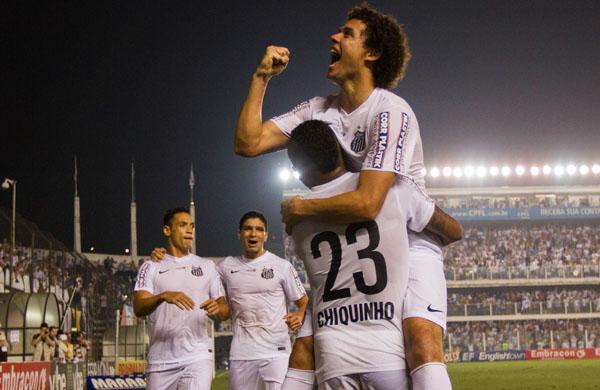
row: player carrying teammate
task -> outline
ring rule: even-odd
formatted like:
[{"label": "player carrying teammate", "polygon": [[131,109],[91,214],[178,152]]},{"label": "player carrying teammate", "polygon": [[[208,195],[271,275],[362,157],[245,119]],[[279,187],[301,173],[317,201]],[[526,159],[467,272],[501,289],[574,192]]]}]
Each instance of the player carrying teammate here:
[{"label": "player carrying teammate", "polygon": [[171,389],[210,389],[213,375],[211,342],[207,332],[207,314],[216,316],[222,319],[229,318],[229,308],[224,298],[224,290],[214,263],[189,253],[192,244],[194,225],[188,210],[184,208],[176,208],[166,212],[163,222],[163,232],[167,239],[167,253],[163,261],[159,263],[147,261],[140,267],[135,287],[134,308],[136,316],[148,316],[150,328],[150,345],[148,354],[147,379],[148,389],[160,390]]},{"label": "player carrying teammate", "polygon": [[[305,120],[320,119],[328,123],[335,132],[350,170],[362,169],[358,186],[355,190],[323,199],[308,199],[292,198],[282,204],[282,212],[288,231],[296,223],[305,219],[344,223],[372,220],[377,216],[391,187],[399,175],[409,176],[424,189],[422,148],[417,119],[409,105],[401,98],[389,91],[403,75],[410,55],[405,33],[394,18],[384,15],[368,6],[357,6],[349,12],[347,21],[337,34],[332,35],[331,60],[327,76],[340,86],[340,94],[325,98],[317,97],[300,104],[288,113],[265,122],[261,118],[263,97],[270,78],[282,72],[290,61],[288,48],[269,46],[253,76],[248,95],[240,113],[235,135],[235,152],[245,156],[254,156],[285,147],[292,130]],[[409,294],[424,285],[436,285],[432,291],[422,291],[428,303],[423,307],[410,307],[405,310],[403,324],[407,347],[407,356],[415,389],[450,389],[451,385],[444,365],[441,343],[446,314],[445,285],[441,252],[432,248],[440,245],[424,237],[425,244],[420,245],[421,258],[427,252],[432,261],[427,262],[426,270],[418,270],[419,260],[411,256]],[[445,235],[446,243],[460,239],[461,230],[451,228],[458,225],[448,218],[450,226]],[[417,305],[424,303],[416,299],[411,299]]]}]

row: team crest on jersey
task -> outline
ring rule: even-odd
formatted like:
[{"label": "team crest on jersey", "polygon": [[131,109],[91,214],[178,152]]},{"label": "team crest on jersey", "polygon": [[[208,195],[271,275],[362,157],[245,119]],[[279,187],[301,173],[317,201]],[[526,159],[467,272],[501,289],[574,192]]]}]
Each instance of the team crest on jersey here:
[{"label": "team crest on jersey", "polygon": [[261,273],[261,277],[265,279],[273,279],[274,277],[274,273],[273,268],[269,268],[268,270],[265,266],[262,271]]},{"label": "team crest on jersey", "polygon": [[355,133],[354,138],[351,143],[351,147],[352,151],[358,153],[364,150],[366,146],[366,136],[365,131],[361,131],[359,128]]},{"label": "team crest on jersey", "polygon": [[191,272],[193,276],[199,277],[203,276],[203,273],[202,268],[198,266],[199,267],[192,267]]}]

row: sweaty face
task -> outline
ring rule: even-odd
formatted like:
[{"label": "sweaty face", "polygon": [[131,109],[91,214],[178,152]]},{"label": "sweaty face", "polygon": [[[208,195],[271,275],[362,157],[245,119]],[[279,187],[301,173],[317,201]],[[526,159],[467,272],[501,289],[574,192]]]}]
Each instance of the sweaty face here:
[{"label": "sweaty face", "polygon": [[339,31],[331,36],[332,45],[330,48],[330,64],[328,68],[328,77],[339,84],[354,77],[362,70],[367,69],[365,62],[368,55],[368,50],[364,47],[366,25],[362,21],[355,19],[349,19],[339,30]]},{"label": "sweaty face", "polygon": [[243,252],[244,256],[247,258],[253,259],[260,256],[265,252],[264,243],[266,242],[268,233],[264,224],[259,218],[247,218],[242,224],[241,230],[239,231],[238,236],[242,244]]},{"label": "sweaty face", "polygon": [[168,239],[169,246],[173,248],[176,256],[183,256],[187,254],[192,247],[194,230],[195,227],[190,214],[183,212],[181,212],[174,215],[171,220],[170,225],[163,227],[163,232]]}]

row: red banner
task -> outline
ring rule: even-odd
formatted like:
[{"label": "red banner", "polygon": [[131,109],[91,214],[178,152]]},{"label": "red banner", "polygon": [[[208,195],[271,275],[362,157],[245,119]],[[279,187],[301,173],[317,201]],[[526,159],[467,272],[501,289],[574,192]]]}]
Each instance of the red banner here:
[{"label": "red banner", "polygon": [[578,349],[549,349],[527,350],[526,353],[526,360],[556,360],[579,359],[595,359],[600,358],[600,348],[582,348]]},{"label": "red banner", "polygon": [[35,390],[44,390],[50,388],[50,384],[51,362],[25,362],[21,363],[0,363],[0,378],[2,390],[22,389]]}]

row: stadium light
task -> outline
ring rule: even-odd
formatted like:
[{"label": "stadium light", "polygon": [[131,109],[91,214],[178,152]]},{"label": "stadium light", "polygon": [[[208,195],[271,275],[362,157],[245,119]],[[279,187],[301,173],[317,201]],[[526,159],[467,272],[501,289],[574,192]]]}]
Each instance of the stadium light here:
[{"label": "stadium light", "polygon": [[498,167],[496,166],[492,166],[490,169],[490,175],[492,176],[496,176],[498,175],[500,171]]},{"label": "stadium light", "polygon": [[588,174],[589,172],[589,167],[586,165],[581,165],[579,168],[579,173],[584,176]]},{"label": "stadium light", "polygon": [[452,172],[455,178],[456,177],[461,177],[463,174],[462,168],[458,167],[455,167]]},{"label": "stadium light", "polygon": [[467,177],[471,177],[475,174],[475,170],[474,167],[470,166],[466,166],[464,169],[464,175]]},{"label": "stadium light", "polygon": [[574,175],[577,171],[577,167],[575,165],[571,164],[569,164],[566,169],[567,174],[572,175]]},{"label": "stadium light", "polygon": [[438,177],[440,174],[440,172],[438,168],[436,167],[432,167],[430,171],[430,176],[434,178]]},{"label": "stadium light", "polygon": [[452,172],[452,168],[451,168],[447,166],[443,168],[442,173],[444,177],[448,177],[451,176]]},{"label": "stadium light", "polygon": [[501,170],[501,175],[505,177],[510,176],[511,172],[511,171],[510,167],[506,166],[503,166]]},{"label": "stadium light", "polygon": [[542,170],[544,174],[544,175],[548,175],[552,172],[552,168],[548,165],[544,165],[542,169]]},{"label": "stadium light", "polygon": [[522,176],[525,172],[525,168],[523,166],[519,165],[515,168],[515,172],[518,176]]},{"label": "stadium light", "polygon": [[480,166],[476,169],[476,173],[478,177],[485,177],[487,173],[486,167]]},{"label": "stadium light", "polygon": [[126,248],[124,252],[126,253],[124,254],[129,254],[130,252],[129,248]]},{"label": "stadium light", "polygon": [[596,164],[594,164],[591,169],[593,174],[597,175],[600,174],[600,165]]},{"label": "stadium light", "polygon": [[295,179],[298,180],[300,179],[300,173],[297,171],[295,170],[294,169],[292,174]]},{"label": "stadium light", "polygon": [[538,176],[540,172],[540,169],[536,166],[532,166],[530,169],[530,174],[533,176]]},{"label": "stadium light", "polygon": [[284,168],[285,169],[280,170],[279,174],[279,178],[284,182],[285,182],[290,179],[291,175],[290,171],[289,170]]},{"label": "stadium light", "polygon": [[564,173],[564,167],[561,165],[556,165],[554,168],[554,174],[557,176],[562,176]]}]

